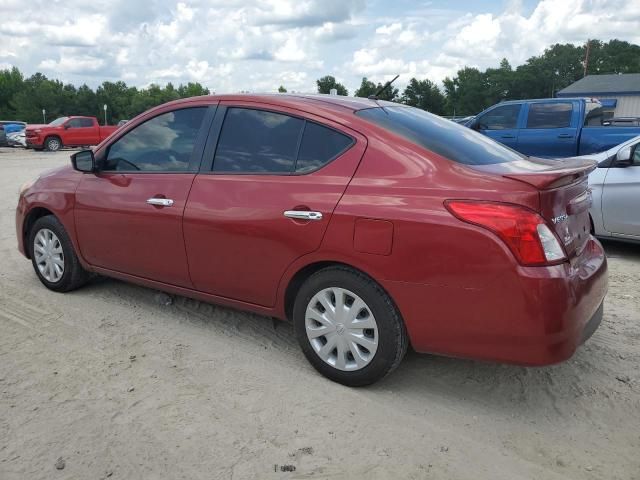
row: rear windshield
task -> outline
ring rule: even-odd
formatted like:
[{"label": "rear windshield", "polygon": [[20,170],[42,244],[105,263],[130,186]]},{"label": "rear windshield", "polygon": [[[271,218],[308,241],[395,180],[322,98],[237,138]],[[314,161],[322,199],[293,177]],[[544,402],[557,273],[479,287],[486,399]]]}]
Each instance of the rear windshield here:
[{"label": "rear windshield", "polygon": [[516,161],[522,159],[522,155],[506,147],[471,129],[416,108],[399,106],[397,107],[373,108],[356,111],[357,115],[422,147],[458,163],[470,165],[481,165],[502,163]]}]

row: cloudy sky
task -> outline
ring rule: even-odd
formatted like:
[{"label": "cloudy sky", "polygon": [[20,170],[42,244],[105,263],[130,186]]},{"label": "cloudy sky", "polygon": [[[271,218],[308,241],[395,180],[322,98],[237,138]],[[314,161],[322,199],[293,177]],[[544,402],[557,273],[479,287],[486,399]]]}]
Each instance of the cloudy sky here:
[{"label": "cloudy sky", "polygon": [[384,81],[400,73],[398,84],[402,87],[412,76],[439,81],[464,66],[495,67],[504,56],[515,66],[555,42],[583,44],[587,38],[610,39],[614,37],[640,44],[640,0],[392,0],[1,0],[0,5],[0,69],[15,65],[28,75],[40,71],[48,76],[76,84],[86,83],[94,87],[106,80],[123,80],[138,87],[156,83],[199,81],[215,92],[274,91],[281,84],[291,91],[314,91],[317,77],[330,74],[345,84],[352,93],[364,75],[376,81]]}]

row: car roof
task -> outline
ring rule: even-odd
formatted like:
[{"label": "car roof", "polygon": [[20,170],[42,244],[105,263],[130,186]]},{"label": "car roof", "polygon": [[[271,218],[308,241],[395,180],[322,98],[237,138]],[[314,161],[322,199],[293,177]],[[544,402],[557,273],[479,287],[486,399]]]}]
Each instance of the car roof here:
[{"label": "car roof", "polygon": [[497,104],[498,105],[512,104],[516,103],[533,102],[565,102],[575,100],[583,100],[589,102],[594,102],[599,100],[595,99],[586,97],[567,97],[565,98],[547,98],[529,99],[511,100],[503,101]]},{"label": "car roof", "polygon": [[224,94],[196,97],[192,97],[185,99],[176,100],[170,103],[174,105],[191,102],[197,100],[209,99],[216,101],[241,101],[269,103],[295,108],[321,106],[325,108],[344,112],[345,110],[352,111],[356,111],[369,108],[399,106],[403,105],[382,100],[374,100],[366,98],[323,94],[266,93],[262,94],[242,93],[237,94]]}]

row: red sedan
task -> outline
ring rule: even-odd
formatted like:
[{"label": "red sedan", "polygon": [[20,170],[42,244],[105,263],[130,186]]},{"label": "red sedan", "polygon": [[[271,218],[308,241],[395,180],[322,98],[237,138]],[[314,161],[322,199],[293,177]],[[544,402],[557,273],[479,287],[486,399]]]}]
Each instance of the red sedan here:
[{"label": "red sedan", "polygon": [[74,154],[71,165],[43,175],[21,189],[16,219],[19,250],[32,261],[37,276],[46,287],[62,293],[78,288],[96,273],[182,295],[292,321],[303,352],[314,367],[332,380],[353,386],[373,383],[398,367],[410,343],[416,351],[529,365],[544,365],[567,360],[600,324],[607,285],[606,261],[602,246],[590,235],[588,174],[596,165],[585,161],[550,161],[527,158],[471,130],[417,109],[376,100],[316,95],[227,95],[191,98],[159,106],[129,122],[95,149]]}]

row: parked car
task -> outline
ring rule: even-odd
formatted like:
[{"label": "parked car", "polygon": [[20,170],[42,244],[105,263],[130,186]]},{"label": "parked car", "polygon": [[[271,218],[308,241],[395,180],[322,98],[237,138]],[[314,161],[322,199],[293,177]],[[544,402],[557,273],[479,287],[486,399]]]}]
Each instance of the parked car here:
[{"label": "parked car", "polygon": [[451,120],[456,123],[463,125],[466,125],[470,123],[475,117],[476,116],[466,116],[464,117],[452,118]]},{"label": "parked car", "polygon": [[594,161],[529,159],[469,129],[418,109],[389,102],[336,95],[214,95],[180,100],[157,107],[132,120],[94,149],[73,154],[72,163],[22,186],[15,219],[20,252],[31,260],[36,274],[45,287],[62,293],[82,286],[93,272],[177,294],[293,321],[297,338],[311,365],[332,380],[348,385],[368,385],[397,368],[410,342],[416,351],[529,365],[545,365],[565,360],[592,334],[601,320],[607,283],[607,264],[601,244],[589,234],[587,175],[597,166]]},{"label": "parked car", "polygon": [[17,121],[13,121],[1,120],[0,125],[4,133],[4,139],[0,138],[0,146],[16,146],[16,142],[20,142],[18,141],[25,136],[20,137],[20,133],[23,133],[26,126],[26,122]]},{"label": "parked car", "polygon": [[640,117],[615,117],[602,121],[603,126],[640,126]]},{"label": "parked car", "polygon": [[24,130],[17,132],[7,134],[7,142],[8,146],[15,147],[26,147],[26,135]]},{"label": "parked car", "polygon": [[22,131],[25,129],[27,124],[25,122],[17,121],[9,121],[3,120],[5,121],[0,121],[0,124],[4,126],[4,129],[6,134]]},{"label": "parked car", "polygon": [[96,145],[106,138],[118,128],[115,126],[100,126],[96,117],[70,116],[72,117],[61,117],[46,125],[29,125],[26,129],[26,139],[27,147],[39,150],[45,149],[49,151],[56,151],[63,147],[72,147]]},{"label": "parked car", "polygon": [[513,149],[530,156],[553,158],[570,157],[602,152],[640,134],[640,127],[630,127],[602,126],[603,111],[600,102],[594,99],[576,98],[560,98],[556,99],[523,100],[502,102],[480,113],[468,126]]},{"label": "parked car", "polygon": [[634,241],[640,241],[640,215],[636,209],[640,187],[640,135],[605,152],[582,158],[598,161],[598,168],[589,175],[589,183],[593,198],[590,210],[592,225],[592,233],[598,237]]},{"label": "parked car", "polygon": [[0,124],[0,147],[7,146],[8,146],[7,138],[6,137],[6,133],[3,125]]}]

